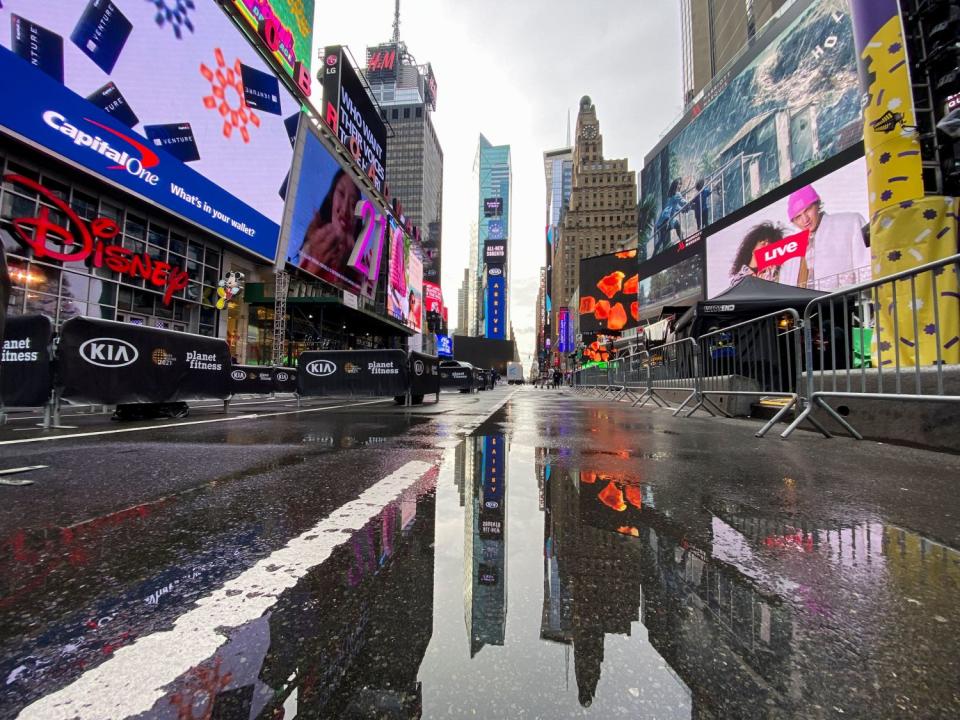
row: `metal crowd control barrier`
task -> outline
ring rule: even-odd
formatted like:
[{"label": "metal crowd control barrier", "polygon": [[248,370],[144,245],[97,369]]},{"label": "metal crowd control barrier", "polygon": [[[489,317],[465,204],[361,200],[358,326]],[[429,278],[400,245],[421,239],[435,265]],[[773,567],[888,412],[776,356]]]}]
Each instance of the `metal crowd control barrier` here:
[{"label": "metal crowd control barrier", "polygon": [[805,350],[805,392],[807,403],[803,411],[781,435],[785,439],[805,420],[812,421],[825,436],[831,436],[812,416],[817,407],[822,409],[857,440],[863,436],[838,412],[826,402],[825,398],[881,399],[935,402],[959,402],[960,396],[944,387],[944,364],[956,362],[960,332],[960,253],[918,267],[828,294],[809,303],[803,314]]},{"label": "metal crowd control barrier", "polygon": [[[729,418],[729,413],[718,407],[709,396],[779,398],[785,401],[772,418],[754,435],[762,437],[791,410],[797,414],[800,401],[799,392],[801,385],[801,331],[799,313],[792,309],[784,309],[703,334],[698,338],[701,366],[699,403],[694,410],[708,403]],[[734,383],[740,383],[754,388],[734,389]]]},{"label": "metal crowd control barrier", "polygon": [[660,394],[664,391],[679,391],[689,393],[678,407],[674,408],[673,416],[677,416],[692,400],[696,400],[694,407],[687,413],[688,417],[701,408],[714,415],[701,393],[698,352],[698,345],[692,337],[666,343],[649,351],[649,391],[646,398],[637,404],[640,408],[650,400],[663,407],[671,408],[669,401]]}]

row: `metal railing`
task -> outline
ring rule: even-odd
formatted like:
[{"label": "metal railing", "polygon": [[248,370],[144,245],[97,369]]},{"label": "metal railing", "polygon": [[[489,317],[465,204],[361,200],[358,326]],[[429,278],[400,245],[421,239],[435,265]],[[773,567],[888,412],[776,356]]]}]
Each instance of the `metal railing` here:
[{"label": "metal railing", "polygon": [[805,420],[813,422],[824,435],[830,435],[812,416],[816,409],[822,409],[855,439],[862,439],[862,435],[824,398],[879,399],[942,402],[959,402],[960,396],[945,387],[944,366],[956,356],[960,333],[960,253],[946,258],[820,297],[810,302],[803,314],[805,362],[805,409],[781,435],[785,439]]},{"label": "metal railing", "polygon": [[[739,397],[757,397],[770,400],[777,399],[780,407],[771,419],[756,433],[756,437],[762,437],[791,410],[797,414],[800,401],[799,394],[801,386],[801,333],[799,313],[792,309],[785,309],[700,335],[698,342],[701,358],[701,403],[711,402],[710,396],[721,396],[728,399]],[[726,417],[730,414],[714,404]],[[745,389],[734,389],[735,382]]]},{"label": "metal railing", "polygon": [[[769,399],[776,412],[755,435],[760,438],[792,411],[794,419],[780,436],[787,439],[802,422],[807,422],[828,438],[831,432],[816,418],[816,410],[823,410],[856,440],[863,437],[825,398],[874,399],[960,403],[960,372],[945,374],[948,363],[960,370],[960,253],[934,262],[819,297],[807,305],[801,318],[798,312],[788,308],[690,338],[644,348],[639,340],[606,369],[592,368],[576,372],[574,382],[577,391],[615,400],[630,399],[639,408],[651,402],[689,418],[701,408],[712,415],[730,416],[713,398],[761,397]],[[665,396],[669,391],[685,393],[678,407],[673,407]]]}]

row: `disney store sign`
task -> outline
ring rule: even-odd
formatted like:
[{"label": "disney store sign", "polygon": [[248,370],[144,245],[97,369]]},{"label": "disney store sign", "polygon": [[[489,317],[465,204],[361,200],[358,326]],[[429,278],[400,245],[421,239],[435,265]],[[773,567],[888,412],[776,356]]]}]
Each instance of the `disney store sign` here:
[{"label": "disney store sign", "polygon": [[163,303],[169,305],[174,293],[187,287],[189,276],[187,272],[166,262],[156,260],[145,253],[139,254],[112,242],[119,234],[120,228],[114,220],[98,216],[87,223],[66,203],[36,181],[17,174],[3,175],[3,182],[27,188],[37,193],[43,203],[51,205],[67,218],[66,226],[57,224],[47,206],[41,205],[37,216],[12,218],[11,222],[21,244],[32,250],[35,260],[49,259],[66,263],[89,261],[93,267],[105,267],[114,272],[136,279],[144,279],[147,283],[163,290]]}]

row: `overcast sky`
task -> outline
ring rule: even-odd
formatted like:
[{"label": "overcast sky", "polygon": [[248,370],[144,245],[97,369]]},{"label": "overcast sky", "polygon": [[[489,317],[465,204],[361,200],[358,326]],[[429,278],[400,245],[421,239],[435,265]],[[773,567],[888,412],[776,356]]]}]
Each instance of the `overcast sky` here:
[{"label": "overcast sky", "polygon": [[[544,263],[545,184],[542,151],[564,146],[568,111],[574,124],[580,97],[589,94],[597,108],[606,158],[627,158],[638,175],[644,156],[679,115],[681,108],[681,55],[678,0],[401,0],[401,37],[419,63],[432,63],[438,85],[438,104],[433,119],[444,154],[442,284],[452,329],[457,325],[457,293],[468,258],[470,221],[477,218],[477,190],[472,177],[472,165],[481,131],[493,144],[510,144],[513,164],[512,233],[509,252],[511,317],[523,363],[530,362],[535,340],[535,305],[540,268]],[[366,46],[391,39],[394,0],[367,0],[361,5],[317,1],[314,45],[347,44],[358,62],[363,62]]]}]

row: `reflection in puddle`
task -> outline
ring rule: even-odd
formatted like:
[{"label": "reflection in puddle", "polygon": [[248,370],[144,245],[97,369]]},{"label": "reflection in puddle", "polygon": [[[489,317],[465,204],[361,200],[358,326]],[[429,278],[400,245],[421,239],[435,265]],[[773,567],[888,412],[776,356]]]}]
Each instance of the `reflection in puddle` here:
[{"label": "reflection in puddle", "polygon": [[[468,437],[447,460],[435,492],[436,472],[427,475],[340,543],[326,559],[272,597],[266,613],[232,630],[215,653],[176,679],[140,718],[199,719],[420,717],[471,714],[482,716],[715,718],[852,714],[922,716],[957,706],[955,660],[933,649],[958,647],[960,552],[874,518],[836,527],[783,517],[713,498],[707,490],[646,478],[650,464],[588,464],[575,450],[517,445],[505,432]],[[93,615],[88,602],[25,643],[0,669],[4,718],[100,664],[120,647],[169,627],[187,606],[252,561],[238,554],[257,543],[258,528],[237,522],[187,564],[167,563],[138,572],[149,577],[121,597],[99,598]],[[169,508],[160,503],[106,518],[68,534],[16,535],[2,547],[0,621],[29,630],[18,613],[4,613],[4,597],[21,612],[25,589],[72,568],[83,571],[85,558],[101,551],[101,535],[137,533]]]}]

